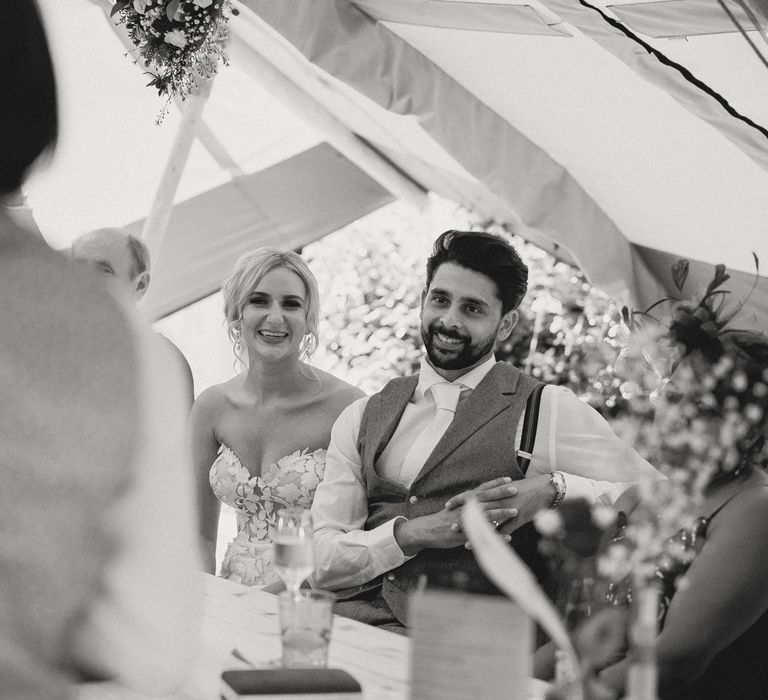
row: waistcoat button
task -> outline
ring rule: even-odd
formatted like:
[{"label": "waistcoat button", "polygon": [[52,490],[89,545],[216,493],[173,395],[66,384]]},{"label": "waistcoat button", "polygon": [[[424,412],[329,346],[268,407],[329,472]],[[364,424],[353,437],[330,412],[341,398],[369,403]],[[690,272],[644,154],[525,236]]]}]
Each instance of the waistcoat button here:
[{"label": "waistcoat button", "polygon": [[395,574],[391,574],[391,573],[386,576],[387,580],[392,581],[394,581],[396,577]]},{"label": "waistcoat button", "polygon": [[414,504],[418,502],[418,497],[414,496],[412,496],[409,498],[409,502],[412,504]]}]

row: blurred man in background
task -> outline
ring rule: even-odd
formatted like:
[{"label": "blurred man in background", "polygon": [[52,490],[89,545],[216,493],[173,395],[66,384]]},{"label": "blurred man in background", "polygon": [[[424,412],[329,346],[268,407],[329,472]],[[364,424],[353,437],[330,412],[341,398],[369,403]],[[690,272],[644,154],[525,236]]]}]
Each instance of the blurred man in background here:
[{"label": "blurred man in background", "polygon": [[[136,305],[147,292],[150,282],[150,256],[147,247],[139,238],[120,228],[102,228],[84,234],[72,243],[71,254],[73,259],[87,264],[97,272],[113,280],[121,293],[126,293]],[[186,378],[190,407],[194,396],[193,374],[186,359],[179,349],[169,340],[161,335],[177,357]]]}]

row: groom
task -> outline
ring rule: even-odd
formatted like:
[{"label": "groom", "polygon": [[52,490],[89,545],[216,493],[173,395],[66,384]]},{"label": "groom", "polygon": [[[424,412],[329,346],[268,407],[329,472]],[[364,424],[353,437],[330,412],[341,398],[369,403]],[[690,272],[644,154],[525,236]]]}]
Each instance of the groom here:
[{"label": "groom", "polygon": [[337,613],[394,630],[406,625],[407,596],[426,576],[459,570],[473,576],[480,572],[457,521],[466,492],[476,489],[489,518],[529,564],[537,555],[528,524],[539,509],[557,507],[565,499],[581,498],[611,504],[633,482],[644,475],[658,478],[658,473],[617,437],[599,414],[564,387],[546,386],[541,394],[539,415],[532,454],[520,453],[526,404],[538,382],[507,364],[494,361],[495,343],[506,340],[518,320],[517,308],[526,292],[528,270],[513,247],[502,239],[488,233],[447,231],[438,238],[427,264],[426,287],[422,294],[421,331],[426,353],[417,376],[393,379],[376,395],[358,400],[342,412],[333,429],[324,478],[317,490],[312,509],[315,527],[316,566],[311,585],[336,591],[343,602],[337,604]]}]

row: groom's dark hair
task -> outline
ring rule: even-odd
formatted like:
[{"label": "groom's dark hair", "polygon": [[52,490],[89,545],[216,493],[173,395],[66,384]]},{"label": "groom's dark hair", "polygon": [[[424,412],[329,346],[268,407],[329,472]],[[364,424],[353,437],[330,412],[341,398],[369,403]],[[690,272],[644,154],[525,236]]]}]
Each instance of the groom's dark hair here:
[{"label": "groom's dark hair", "polygon": [[442,263],[452,262],[485,275],[495,283],[498,297],[502,304],[502,314],[518,307],[527,290],[528,269],[515,249],[506,241],[500,237],[489,233],[448,230],[441,234],[435,242],[432,254],[427,261],[427,289],[431,285],[435,272]]}]

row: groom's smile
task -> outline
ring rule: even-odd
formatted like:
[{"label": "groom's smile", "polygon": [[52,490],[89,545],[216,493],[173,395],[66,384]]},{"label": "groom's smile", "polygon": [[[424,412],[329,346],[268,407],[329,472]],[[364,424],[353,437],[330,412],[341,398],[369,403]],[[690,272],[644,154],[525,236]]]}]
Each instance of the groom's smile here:
[{"label": "groom's smile", "polygon": [[424,292],[422,302],[422,338],[429,360],[435,368],[449,371],[466,370],[490,355],[499,336],[507,336],[510,330],[503,314],[495,283],[484,274],[452,262],[445,262],[436,270],[429,288]]},{"label": "groom's smile", "polygon": [[443,328],[432,326],[428,332],[429,344],[434,350],[446,353],[454,353],[458,352],[472,340],[453,331],[448,331]]}]

